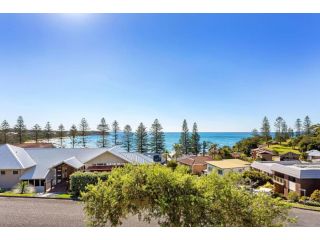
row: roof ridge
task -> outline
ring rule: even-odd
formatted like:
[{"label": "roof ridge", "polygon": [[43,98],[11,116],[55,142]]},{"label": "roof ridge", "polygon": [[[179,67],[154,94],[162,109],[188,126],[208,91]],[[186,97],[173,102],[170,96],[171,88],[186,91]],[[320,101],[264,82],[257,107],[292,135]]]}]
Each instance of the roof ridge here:
[{"label": "roof ridge", "polygon": [[[10,151],[14,156],[17,161],[22,168],[24,168],[24,167],[19,158],[13,149],[12,150],[13,145],[7,144],[6,145]],[[20,149],[25,150],[23,148]],[[19,148],[18,146],[17,148]]]}]

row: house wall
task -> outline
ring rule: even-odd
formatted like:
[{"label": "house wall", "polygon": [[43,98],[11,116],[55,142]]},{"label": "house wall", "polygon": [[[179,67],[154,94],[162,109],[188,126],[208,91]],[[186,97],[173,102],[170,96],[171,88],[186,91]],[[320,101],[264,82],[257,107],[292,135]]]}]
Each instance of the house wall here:
[{"label": "house wall", "polygon": [[272,155],[270,154],[265,154],[267,153],[264,154],[262,153],[258,155],[262,158],[260,159],[262,159],[266,161],[272,161]]},{"label": "house wall", "polygon": [[85,162],[85,166],[86,168],[92,165],[97,164],[105,164],[109,165],[124,164],[128,162],[108,152],[105,153],[93,159],[86,163]]},{"label": "house wall", "polygon": [[[20,181],[20,177],[24,174],[25,170],[2,169],[1,170],[1,171],[5,171],[5,175],[1,175],[0,173],[0,188],[6,189],[10,189],[17,185]],[[13,171],[18,171],[18,174],[13,175]]]},{"label": "house wall", "polygon": [[[228,174],[230,172],[242,173],[243,172],[250,169],[250,165],[249,165],[245,167],[238,168],[226,169],[221,169],[215,166],[208,164],[207,167],[208,174],[209,173],[213,171],[217,171],[218,174],[223,175]],[[220,171],[221,173],[221,174],[219,173]]]},{"label": "house wall", "polygon": [[302,197],[304,194],[304,192],[300,189],[305,189],[306,191],[306,195],[309,196],[315,191],[315,190],[320,189],[320,179],[297,179],[296,189],[297,193],[301,195]]}]

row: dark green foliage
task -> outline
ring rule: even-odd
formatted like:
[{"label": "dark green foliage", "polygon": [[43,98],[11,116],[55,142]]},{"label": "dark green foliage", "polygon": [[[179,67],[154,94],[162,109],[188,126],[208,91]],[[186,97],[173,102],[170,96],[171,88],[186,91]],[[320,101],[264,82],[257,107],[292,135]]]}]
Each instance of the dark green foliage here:
[{"label": "dark green foliage", "polygon": [[3,139],[3,143],[7,144],[6,143],[8,142],[8,138],[7,135],[9,132],[10,128],[9,124],[5,119],[1,124],[0,128]]},{"label": "dark green foliage", "polygon": [[19,143],[22,144],[26,136],[25,137],[26,129],[26,125],[24,123],[23,117],[21,116],[19,116],[17,120],[17,122],[14,128],[14,129],[17,134]]},{"label": "dark green foliage", "polygon": [[103,180],[101,181],[105,181],[108,179],[109,173],[107,172],[96,173],[90,172],[75,172],[77,173],[73,173],[70,177],[70,190],[74,196],[78,197],[79,195],[80,197],[80,193],[85,191],[88,184],[97,184],[99,179]]},{"label": "dark green foliage", "polygon": [[193,128],[191,136],[191,150],[193,154],[198,155],[200,152],[201,151],[200,136],[198,132],[197,122],[196,124],[195,122],[193,125]]},{"label": "dark green foliage", "polygon": [[118,134],[119,136],[120,126],[119,128],[119,123],[115,120],[112,124],[112,133],[113,141],[113,145],[119,145],[120,143],[119,144],[119,139],[117,138],[119,138]]},{"label": "dark green foliage", "polygon": [[250,137],[242,140],[236,143],[234,148],[235,148],[236,151],[242,152],[246,154],[248,156],[250,156],[251,152],[251,150],[257,148],[263,141],[262,137],[258,136],[254,137]]},{"label": "dark green foliage", "polygon": [[50,122],[47,122],[44,129],[44,133],[48,143],[49,143],[51,138],[52,138],[53,134],[52,128]]},{"label": "dark green foliage", "polygon": [[188,154],[190,150],[190,139],[189,130],[187,125],[187,121],[185,119],[183,122],[182,131],[180,135],[180,139],[179,142],[182,146],[182,150],[183,154]]},{"label": "dark green foliage", "polygon": [[261,136],[263,137],[264,141],[267,141],[271,139],[270,129],[270,125],[269,121],[267,117],[264,117],[262,124],[261,131]]},{"label": "dark green foliage", "polygon": [[164,152],[165,148],[165,138],[162,126],[161,125],[158,120],[156,118],[151,127],[150,138],[150,150],[152,153],[156,153],[160,154]]},{"label": "dark green foliage", "polygon": [[99,130],[100,140],[98,142],[98,146],[104,148],[108,146],[108,143],[107,138],[109,134],[109,126],[106,122],[105,118],[102,118],[99,125],[97,126],[98,132]]},{"label": "dark green foliage", "polygon": [[127,165],[123,168],[118,168],[112,171],[106,182],[100,182],[95,186],[89,185],[86,193],[82,194],[82,199],[89,226],[104,226],[108,224],[115,226],[121,225],[123,219],[133,215],[138,215],[140,220],[149,221],[153,219],[158,221],[160,226],[185,227],[224,226],[228,227],[279,226],[285,225],[288,219],[288,204],[279,199],[275,199],[265,194],[254,194],[239,187],[239,177],[235,174],[221,177],[214,173],[204,176],[192,176],[184,166],[178,166],[174,172],[167,167],[156,164],[135,166]]},{"label": "dark green foliage", "polygon": [[251,183],[253,187],[257,187],[265,185],[267,182],[271,182],[272,178],[266,174],[265,173],[254,170],[250,169],[252,170],[245,171],[242,175],[243,178],[246,179],[250,179]]},{"label": "dark green foliage", "polygon": [[135,144],[137,152],[144,153],[148,152],[148,134],[146,128],[143,123],[140,123],[137,129],[135,134],[135,138],[136,144]]},{"label": "dark green foliage", "polygon": [[172,160],[167,162],[167,167],[172,168],[170,169],[175,170],[178,165],[177,161],[176,160]]},{"label": "dark green foliage", "polygon": [[134,133],[133,135],[132,129],[130,125],[126,125],[124,128],[124,132],[122,144],[124,148],[128,152],[130,152],[132,150],[133,146],[133,139]]},{"label": "dark green foliage", "polygon": [[81,143],[83,148],[85,148],[87,144],[87,139],[88,131],[90,130],[89,125],[86,119],[84,118],[83,117],[79,125],[79,133],[81,137]]}]

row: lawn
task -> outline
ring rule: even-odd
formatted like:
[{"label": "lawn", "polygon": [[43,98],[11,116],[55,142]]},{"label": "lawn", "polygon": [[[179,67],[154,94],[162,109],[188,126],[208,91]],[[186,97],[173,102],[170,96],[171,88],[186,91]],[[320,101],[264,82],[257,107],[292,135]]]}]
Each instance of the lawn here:
[{"label": "lawn", "polygon": [[0,193],[0,196],[6,196],[11,197],[9,196],[14,197],[31,197],[35,196],[35,193],[27,193],[21,194],[8,191],[9,192]]},{"label": "lawn", "polygon": [[284,144],[280,145],[281,144],[273,144],[275,145],[270,145],[267,149],[272,151],[276,151],[280,154],[284,154],[288,152],[293,152],[299,154],[300,154],[300,151],[292,148],[293,147],[288,146]]},{"label": "lawn", "polygon": [[73,199],[72,195],[70,194],[65,193],[61,194],[58,194],[54,196],[55,198],[68,199]]},{"label": "lawn", "polygon": [[320,207],[306,205],[299,203],[290,203],[291,206],[296,208],[309,210],[316,211],[320,211]]}]

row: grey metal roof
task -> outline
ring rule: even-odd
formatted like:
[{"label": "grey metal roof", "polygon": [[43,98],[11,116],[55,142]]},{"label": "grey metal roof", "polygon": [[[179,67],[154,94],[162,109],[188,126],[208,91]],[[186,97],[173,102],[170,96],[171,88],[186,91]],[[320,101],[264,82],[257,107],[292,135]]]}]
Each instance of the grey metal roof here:
[{"label": "grey metal roof", "polygon": [[289,165],[274,164],[271,168],[272,171],[274,171],[287,175],[301,179],[320,179],[320,164],[314,163],[302,163],[300,164]]},{"label": "grey metal roof", "polygon": [[64,162],[65,163],[77,169],[83,166],[83,164],[99,156],[104,153],[109,152],[114,155],[130,163],[134,164],[153,163],[153,159],[149,157],[139,153],[128,153],[124,151],[121,147],[118,146],[107,149],[105,148],[91,148],[73,149],[67,148],[63,149],[59,148],[46,149],[42,148],[26,149],[25,150],[34,160],[36,163],[35,167],[29,169],[20,179],[44,179],[49,172],[50,168],[54,167]]},{"label": "grey metal roof", "polygon": [[111,153],[117,156],[130,163],[135,164],[141,164],[150,163],[154,163],[152,158],[143,154],[135,152],[128,152],[124,151],[121,147],[117,146],[116,146],[109,149],[107,150]]},{"label": "grey metal roof", "polygon": [[272,174],[272,167],[275,165],[279,165],[284,166],[297,164],[302,163],[298,160],[292,160],[288,161],[254,161],[251,165],[251,167],[267,173],[270,174]]},{"label": "grey metal roof", "polygon": [[52,167],[56,166],[64,162],[70,165],[74,165],[77,170],[81,164],[82,167],[84,163],[102,154],[108,150],[106,149],[76,149],[46,148],[30,148],[25,150],[35,162],[37,165],[29,169],[20,177],[21,180],[32,179],[44,179],[47,175]]},{"label": "grey metal roof", "polygon": [[26,169],[36,165],[36,163],[25,150],[25,149],[11,145],[7,144],[5,144],[0,146],[0,169]]}]

